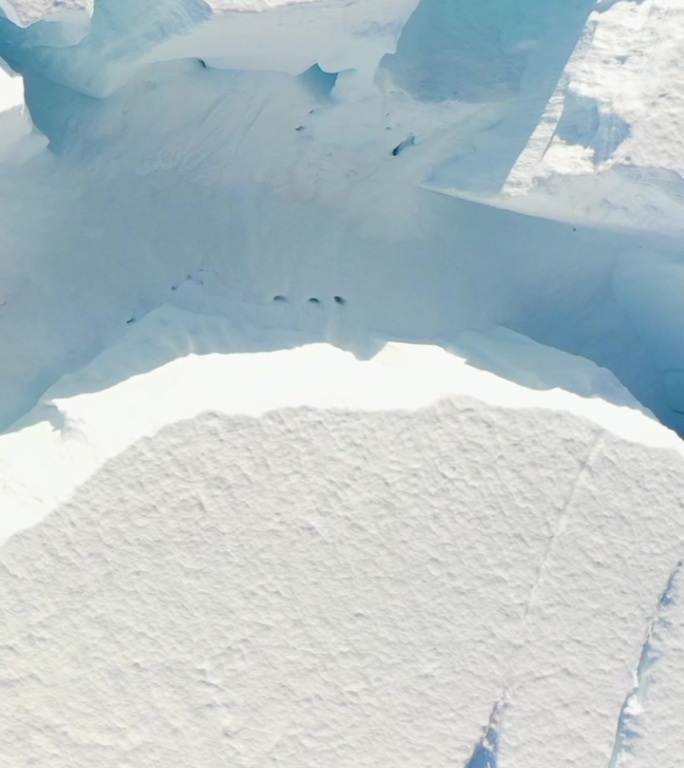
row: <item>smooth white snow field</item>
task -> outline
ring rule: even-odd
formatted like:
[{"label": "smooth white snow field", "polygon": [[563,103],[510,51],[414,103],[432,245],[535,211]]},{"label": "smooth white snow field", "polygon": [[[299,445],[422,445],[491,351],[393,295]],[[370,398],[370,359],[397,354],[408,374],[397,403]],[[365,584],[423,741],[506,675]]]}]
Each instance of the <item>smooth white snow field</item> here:
[{"label": "smooth white snow field", "polygon": [[679,60],[684,44],[684,8],[677,0],[68,0],[0,0],[0,685],[0,768],[259,767],[678,768],[684,749],[684,567],[684,97]]}]

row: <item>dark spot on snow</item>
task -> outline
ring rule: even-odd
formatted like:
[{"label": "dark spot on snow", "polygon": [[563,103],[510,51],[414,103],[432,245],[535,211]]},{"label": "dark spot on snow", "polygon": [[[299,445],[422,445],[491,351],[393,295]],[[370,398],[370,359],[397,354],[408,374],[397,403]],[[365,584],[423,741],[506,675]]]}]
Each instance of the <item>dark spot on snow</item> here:
[{"label": "dark spot on snow", "polygon": [[278,294],[280,295],[276,295],[273,297],[273,301],[278,302],[285,302],[287,301],[286,296]]},{"label": "dark spot on snow", "polygon": [[314,297],[312,297],[308,299],[308,303],[317,305],[321,303],[319,298]]},{"label": "dark spot on snow", "polygon": [[176,291],[178,289],[178,285],[172,285],[170,289],[172,291]]},{"label": "dark spot on snow", "polygon": [[335,302],[336,303],[340,305],[346,304],[345,303],[345,299],[342,297],[337,295],[333,297]]},{"label": "dark spot on snow", "polygon": [[573,232],[575,232],[578,230],[576,229],[578,228],[574,227],[572,229]]},{"label": "dark spot on snow", "polygon": [[297,132],[301,132],[305,130],[305,126],[303,125],[298,125],[295,129]]},{"label": "dark spot on snow", "polygon": [[202,68],[207,68],[207,65],[205,61],[201,59],[198,59],[198,61]]},{"label": "dark spot on snow", "polygon": [[401,142],[392,150],[391,154],[396,157],[407,148],[415,144],[415,137],[413,134],[409,134],[406,139]]},{"label": "dark spot on snow", "polygon": [[131,323],[135,322],[135,318],[133,316],[126,321],[127,324],[133,324]]}]

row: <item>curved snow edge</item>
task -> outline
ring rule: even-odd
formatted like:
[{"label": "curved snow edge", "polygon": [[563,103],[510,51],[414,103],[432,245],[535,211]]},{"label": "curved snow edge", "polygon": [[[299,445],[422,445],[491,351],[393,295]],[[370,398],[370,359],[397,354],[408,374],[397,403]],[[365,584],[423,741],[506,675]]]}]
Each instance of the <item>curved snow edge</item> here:
[{"label": "curved snow edge", "polygon": [[[389,343],[375,357],[365,362],[329,344],[318,343],[280,351],[189,354],[176,344],[180,356],[147,372],[130,376],[136,359],[151,357],[146,323],[156,329],[151,338],[164,346],[184,327],[186,343],[195,331],[197,316],[165,306],[131,328],[122,341],[76,374],[64,377],[12,431],[0,437],[0,465],[2,469],[0,542],[18,530],[31,526],[63,502],[105,463],[145,436],[152,436],[169,424],[192,419],[206,411],[259,417],[274,411],[305,408],[322,410],[383,411],[421,409],[448,398],[464,409],[478,408],[477,402],[506,409],[543,409],[590,421],[614,435],[628,441],[674,451],[684,456],[684,447],[676,435],[636,407],[617,405],[596,397],[584,397],[559,389],[530,389],[468,364],[466,359],[436,346]],[[566,354],[568,370],[585,374],[586,361]],[[95,389],[92,382],[105,381],[113,366],[120,368],[114,384]],[[228,320],[212,318],[214,329],[230,333]],[[169,328],[176,326],[165,340],[156,326]],[[472,352],[475,343],[472,336],[464,346]],[[199,340],[189,348],[206,348]]]}]

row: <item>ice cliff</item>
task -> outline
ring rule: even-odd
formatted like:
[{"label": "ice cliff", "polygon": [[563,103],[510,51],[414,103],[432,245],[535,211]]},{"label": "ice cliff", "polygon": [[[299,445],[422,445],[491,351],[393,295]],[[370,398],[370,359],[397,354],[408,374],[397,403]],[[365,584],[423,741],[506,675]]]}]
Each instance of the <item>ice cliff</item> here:
[{"label": "ice cliff", "polygon": [[684,88],[677,73],[684,37],[684,8],[673,0],[43,0],[0,0],[0,511],[3,686],[0,766],[397,766],[676,766],[684,745],[677,725],[684,698],[681,657],[684,467],[684,335]]}]

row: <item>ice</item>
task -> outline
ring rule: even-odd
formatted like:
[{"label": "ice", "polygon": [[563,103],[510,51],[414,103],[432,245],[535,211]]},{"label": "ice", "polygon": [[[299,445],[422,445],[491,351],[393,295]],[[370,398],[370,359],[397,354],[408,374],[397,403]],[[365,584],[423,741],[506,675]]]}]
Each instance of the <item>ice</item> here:
[{"label": "ice", "polygon": [[68,469],[88,460],[87,480],[41,523],[15,536],[2,549],[3,610],[13,616],[3,643],[3,664],[13,695],[2,698],[2,736],[13,744],[13,761],[29,763],[49,755],[54,766],[94,763],[143,765],[171,759],[215,765],[259,763],[369,765],[399,758],[408,766],[451,761],[478,766],[481,734],[501,765],[606,763],[652,613],[681,549],[682,447],[674,436],[642,413],[559,391],[536,392],[467,365],[438,348],[391,346],[366,363],[327,345],[264,354],[188,356],[107,390],[52,401],[62,419],[6,435],[7,460],[17,462],[22,435],[42,473],[27,485],[25,498],[58,488]]},{"label": "ice", "polygon": [[628,743],[629,749],[619,751],[616,766],[652,766],[674,764],[681,749],[681,735],[678,728],[671,726],[670,713],[679,711],[684,701],[682,681],[682,637],[684,630],[684,621],[682,615],[682,568],[681,563],[673,571],[654,623],[653,630],[648,638],[650,664],[641,679],[646,683],[636,690],[642,692],[630,724],[637,736]]},{"label": "ice", "polygon": [[0,0],[0,10],[6,18],[18,25],[25,27],[37,22],[48,21],[52,23],[62,22],[73,15],[80,14],[86,16],[92,16],[94,5],[94,0]]},{"label": "ice", "polygon": [[[460,131],[472,130],[486,119],[478,105],[419,103],[385,79],[382,91],[389,117],[378,120],[376,99],[340,101],[338,82],[319,67],[294,77],[285,73],[225,71],[188,60],[153,65],[107,99],[92,99],[39,77],[26,77],[27,99],[34,122],[49,139],[51,150],[21,170],[20,187],[35,205],[8,203],[3,218],[5,237],[21,242],[21,263],[5,280],[7,294],[16,297],[4,310],[16,330],[0,339],[0,351],[16,375],[4,381],[0,413],[5,427],[27,410],[63,372],[86,361],[122,333],[128,320],[168,301],[193,311],[243,313],[258,325],[276,323],[308,332],[310,341],[330,340],[363,355],[372,353],[376,339],[453,341],[460,332],[503,326],[606,367],[664,422],[679,427],[679,416],[668,405],[663,374],[650,355],[652,344],[669,345],[671,337],[644,340],[613,292],[613,273],[634,251],[678,263],[679,244],[665,238],[609,232],[539,220],[433,194],[419,186],[438,158],[452,149]],[[90,321],[83,325],[62,297],[78,296]],[[24,327],[29,329],[37,354],[16,345]],[[330,312],[335,294],[347,298],[344,314]],[[325,299],[316,315],[306,303],[311,296]],[[415,137],[398,156],[392,152],[411,136]],[[281,295],[290,299],[275,306],[272,298]],[[177,121],[168,118],[183,106]]]},{"label": "ice", "polygon": [[684,686],[677,651],[681,626],[682,484],[684,401],[681,90],[678,75],[684,17],[675,0],[597,2],[421,0],[98,0],[94,2],[0,1],[0,318],[0,526],[4,615],[13,617],[0,639],[6,696],[0,765],[113,765],[459,765],[471,767],[674,765],[682,747],[675,714]]},{"label": "ice", "polygon": [[[302,406],[359,408],[371,411],[424,406],[456,393],[500,405],[570,410],[627,439],[678,449],[678,444],[608,372],[587,361],[545,347],[501,328],[490,336],[468,333],[461,335],[449,354],[431,346],[389,345],[364,364],[328,345],[309,345],[279,353],[273,351],[304,342],[308,335],[249,327],[237,318],[199,315],[165,306],[130,324],[121,340],[78,372],[71,373],[46,392],[40,403],[12,428],[0,442],[0,460],[6,480],[0,496],[4,516],[0,533],[4,537],[35,522],[64,501],[106,461],[116,456],[143,437],[153,435],[165,425],[199,416],[203,411],[236,412],[257,416],[276,409]],[[260,381],[278,380],[277,390],[264,389]]]},{"label": "ice", "polygon": [[[595,6],[584,34],[564,72],[545,115],[500,191],[502,202],[534,215],[567,216],[575,221],[590,220],[606,225],[648,229],[682,236],[682,176],[684,170],[678,145],[684,90],[670,76],[682,39],[682,7],[671,0],[650,0],[646,2],[623,1]],[[669,28],[671,33],[663,38],[663,28]]]}]

